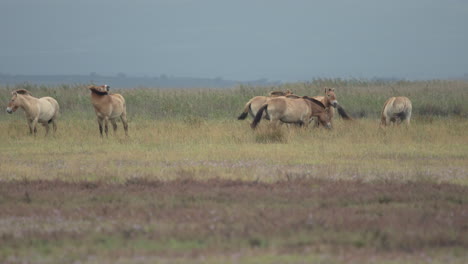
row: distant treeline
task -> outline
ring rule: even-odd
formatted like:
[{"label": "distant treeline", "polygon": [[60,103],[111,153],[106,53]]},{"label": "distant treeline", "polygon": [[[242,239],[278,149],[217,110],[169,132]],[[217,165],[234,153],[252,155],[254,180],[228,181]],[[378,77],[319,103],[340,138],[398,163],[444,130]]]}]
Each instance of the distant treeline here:
[{"label": "distant treeline", "polygon": [[174,88],[229,88],[240,84],[255,85],[272,85],[279,82],[273,82],[263,79],[241,82],[242,81],[225,80],[221,77],[215,78],[202,78],[176,77],[168,76],[163,74],[157,77],[142,77],[128,76],[122,73],[112,76],[106,76],[93,73],[86,75],[18,75],[4,74],[0,73],[0,85],[10,85],[33,84],[52,86],[67,84],[108,84],[112,87],[123,88],[138,88],[145,87]]},{"label": "distant treeline", "polygon": [[[126,99],[129,119],[141,118],[148,119],[182,119],[190,121],[213,119],[222,119],[235,120],[243,109],[245,104],[250,98],[260,95],[266,95],[273,90],[284,90],[288,89],[299,95],[305,95],[314,96],[323,94],[325,87],[334,87],[340,104],[346,111],[356,118],[378,118],[384,103],[391,96],[406,96],[410,98],[413,104],[413,118],[455,117],[468,118],[468,81],[384,81],[329,79],[316,79],[312,81],[261,86],[240,84],[232,88],[185,88],[173,89],[155,88],[115,89],[111,87],[111,92],[122,94]],[[64,119],[71,117],[82,118],[96,118],[90,100],[90,92],[85,85],[65,85],[53,86],[30,84],[22,84],[11,86],[0,85],[0,102],[3,108],[11,97],[11,90],[22,88],[29,90],[35,97],[50,96],[55,97],[61,106],[61,114]],[[4,110],[0,112],[0,119],[8,118]]]}]

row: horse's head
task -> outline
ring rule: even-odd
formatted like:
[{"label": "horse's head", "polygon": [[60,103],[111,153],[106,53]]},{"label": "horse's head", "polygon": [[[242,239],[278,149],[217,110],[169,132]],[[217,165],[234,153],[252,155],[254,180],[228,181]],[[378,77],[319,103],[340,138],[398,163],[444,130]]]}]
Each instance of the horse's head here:
[{"label": "horse's head", "polygon": [[28,91],[24,89],[20,89],[12,92],[12,97],[8,104],[6,109],[7,113],[11,114],[17,110],[20,106],[20,101],[22,100],[18,98],[18,95],[30,95],[32,94]]},{"label": "horse's head", "polygon": [[334,88],[325,88],[325,94],[327,99],[330,103],[332,106],[336,108],[338,104],[338,100],[337,102],[335,91]]},{"label": "horse's head", "polygon": [[109,91],[110,87],[110,86],[105,84],[105,85],[98,86],[92,85],[88,86],[88,89],[92,91],[94,93],[100,95],[107,95]]}]

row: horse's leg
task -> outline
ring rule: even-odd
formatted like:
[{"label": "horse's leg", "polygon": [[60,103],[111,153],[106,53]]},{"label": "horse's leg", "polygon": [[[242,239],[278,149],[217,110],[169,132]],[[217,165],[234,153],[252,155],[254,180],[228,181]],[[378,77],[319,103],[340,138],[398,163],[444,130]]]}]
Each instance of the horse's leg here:
[{"label": "horse's leg", "polygon": [[104,126],[106,137],[107,139],[108,137],[108,125],[109,121],[108,118],[105,118],[104,120],[104,124],[105,128]]},{"label": "horse's leg", "polygon": [[33,120],[28,120],[28,124],[30,132],[30,135],[33,135],[34,130],[33,125]]},{"label": "horse's leg", "polygon": [[408,129],[410,125],[410,117],[408,116],[405,120],[405,124]]},{"label": "horse's leg", "polygon": [[332,128],[332,124],[331,124],[330,120],[323,115],[321,115],[317,118],[319,121],[325,128],[330,129]]},{"label": "horse's leg", "polygon": [[98,117],[97,122],[98,120],[100,135],[102,139],[103,136],[103,119]]},{"label": "horse's leg", "polygon": [[45,136],[47,136],[49,132],[49,124],[47,123],[45,123],[44,126],[46,130]]},{"label": "horse's leg", "polygon": [[127,135],[128,137],[128,124],[126,116],[126,112],[123,112],[120,118],[121,118],[121,122],[122,121],[126,137]]},{"label": "horse's leg", "polygon": [[36,136],[37,132],[37,126],[38,118],[35,118],[35,120],[34,118],[32,122],[31,126],[32,124],[32,129],[34,133],[34,136]]},{"label": "horse's leg", "polygon": [[110,121],[113,127],[114,134],[116,134],[117,126],[116,120],[115,119],[111,119]]},{"label": "horse's leg", "polygon": [[390,117],[387,116],[385,119],[385,122],[386,126],[391,126],[393,123]]},{"label": "horse's leg", "polygon": [[54,135],[57,130],[57,125],[55,119],[54,119],[51,121],[52,123],[54,133]]}]

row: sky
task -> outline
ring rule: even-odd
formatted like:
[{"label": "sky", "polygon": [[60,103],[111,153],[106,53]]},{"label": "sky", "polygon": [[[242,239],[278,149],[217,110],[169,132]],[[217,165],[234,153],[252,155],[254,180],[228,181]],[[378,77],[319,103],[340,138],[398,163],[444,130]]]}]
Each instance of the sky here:
[{"label": "sky", "polygon": [[123,73],[133,76],[158,76],[163,75],[185,77],[218,78],[243,81],[261,79],[288,81],[309,80],[316,78],[371,78],[378,77],[414,79],[433,79],[458,77],[468,73],[468,1],[460,0],[235,0],[0,0],[0,74],[89,74],[93,72],[104,75]]}]

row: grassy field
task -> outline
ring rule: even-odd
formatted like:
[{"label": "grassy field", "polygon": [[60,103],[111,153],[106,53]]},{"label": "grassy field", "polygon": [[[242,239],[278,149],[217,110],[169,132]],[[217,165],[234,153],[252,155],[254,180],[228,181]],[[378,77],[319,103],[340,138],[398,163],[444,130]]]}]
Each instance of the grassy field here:
[{"label": "grassy field", "polygon": [[[468,109],[465,103],[468,99],[468,83],[443,81],[384,83],[334,80],[317,80],[310,83],[286,84],[280,87],[240,87],[233,89],[205,89],[187,90],[141,89],[119,91],[127,98],[130,138],[125,138],[120,122],[117,133],[101,140],[87,90],[80,86],[46,87],[25,85],[36,96],[54,95],[63,107],[57,135],[45,138],[42,126],[36,138],[29,136],[23,113],[0,115],[0,263],[340,263],[466,263],[468,243]],[[235,120],[246,102],[252,95],[262,95],[271,90],[290,89],[301,95],[319,95],[325,86],[336,87],[339,103],[357,119],[351,123],[337,119],[333,130],[285,127],[273,132],[263,121],[257,131],[251,131],[248,121]],[[378,129],[380,107],[387,97],[397,92],[413,99],[414,115],[410,128],[391,128],[384,131]],[[6,106],[12,87],[1,87],[0,100]]]}]

